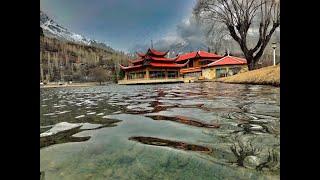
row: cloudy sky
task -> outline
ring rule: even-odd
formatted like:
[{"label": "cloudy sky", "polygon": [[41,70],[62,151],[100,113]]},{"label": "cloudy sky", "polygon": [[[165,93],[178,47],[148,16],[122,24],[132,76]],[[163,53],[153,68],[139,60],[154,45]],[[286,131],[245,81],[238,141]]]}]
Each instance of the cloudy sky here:
[{"label": "cloudy sky", "polygon": [[185,23],[192,13],[192,9],[195,3],[195,0],[41,0],[41,10],[45,12],[48,16],[53,18],[57,23],[67,28],[71,31],[85,36],[89,38],[98,40],[106,43],[112,47],[121,50],[127,51],[138,44],[143,44],[150,43],[152,38],[154,42],[164,38],[175,38],[177,35],[177,26]]}]

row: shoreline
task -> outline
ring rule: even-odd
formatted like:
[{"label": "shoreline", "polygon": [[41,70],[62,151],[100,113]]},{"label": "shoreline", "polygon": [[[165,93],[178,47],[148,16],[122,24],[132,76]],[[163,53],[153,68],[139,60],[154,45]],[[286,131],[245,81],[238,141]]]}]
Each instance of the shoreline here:
[{"label": "shoreline", "polygon": [[59,83],[55,83],[44,85],[40,85],[40,89],[43,88],[56,88],[71,87],[86,87],[99,86],[99,83],[97,82],[86,82],[82,83],[78,83],[66,84],[68,83],[61,85],[57,84]]},{"label": "shoreline", "polygon": [[239,84],[254,85],[263,85],[267,86],[280,87],[280,84],[279,83],[263,82],[228,82],[220,80],[215,80],[214,82],[224,83],[231,84]]},{"label": "shoreline", "polygon": [[241,73],[236,75],[220,78],[215,80],[217,82],[227,83],[234,84],[243,84],[262,85],[268,85],[278,87],[280,87],[280,64],[279,64],[275,66],[270,66],[250,71]]}]

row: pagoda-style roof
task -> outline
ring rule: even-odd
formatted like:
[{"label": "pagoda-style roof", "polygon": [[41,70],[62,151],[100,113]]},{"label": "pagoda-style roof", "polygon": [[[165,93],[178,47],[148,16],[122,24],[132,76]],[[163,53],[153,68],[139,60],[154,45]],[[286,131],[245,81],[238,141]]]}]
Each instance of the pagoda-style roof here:
[{"label": "pagoda-style roof", "polygon": [[204,51],[196,51],[194,52],[186,53],[178,56],[177,60],[175,61],[178,62],[185,61],[191,59],[197,58],[202,59],[214,60],[222,58],[223,56],[218,55],[213,53],[211,53]]},{"label": "pagoda-style roof", "polygon": [[222,58],[205,66],[206,67],[220,66],[225,65],[242,65],[247,64],[247,63],[246,59],[241,58],[232,56],[226,56]]},{"label": "pagoda-style roof", "polygon": [[144,66],[142,65],[129,66],[127,67],[120,64],[119,65],[122,70],[136,69],[138,69],[142,67]]},{"label": "pagoda-style roof", "polygon": [[183,67],[187,64],[186,63],[182,64],[176,64],[175,62],[178,58],[179,57],[171,58],[166,58],[165,56],[167,55],[168,51],[164,52],[158,51],[154,49],[149,48],[145,54],[137,52],[137,54],[139,57],[137,59],[129,60],[130,63],[132,63],[132,65],[127,67],[120,65],[120,68],[124,70],[134,69],[139,68],[146,66],[158,67],[169,68],[178,68]]},{"label": "pagoda-style roof", "polygon": [[156,50],[152,48],[148,48],[147,52],[146,53],[142,53],[138,52],[137,53],[138,56],[143,58],[148,55],[151,56],[158,56],[162,57],[166,56],[169,51],[163,52]]},{"label": "pagoda-style roof", "polygon": [[139,59],[129,60],[128,61],[133,64],[134,64],[142,62],[144,60],[141,58],[137,58]]}]

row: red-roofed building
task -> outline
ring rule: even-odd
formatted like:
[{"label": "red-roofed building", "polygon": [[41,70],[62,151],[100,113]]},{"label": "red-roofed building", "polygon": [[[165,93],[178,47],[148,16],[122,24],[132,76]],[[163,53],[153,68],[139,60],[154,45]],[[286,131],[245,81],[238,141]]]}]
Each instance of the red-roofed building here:
[{"label": "red-roofed building", "polygon": [[179,64],[175,62],[178,57],[174,58],[169,58],[165,57],[169,51],[165,52],[157,51],[157,50],[149,48],[146,53],[137,53],[138,58],[133,60],[128,61],[132,64],[126,67],[120,64],[120,68],[125,72],[125,76],[124,80],[120,81],[119,80],[119,84],[133,84],[146,83],[169,82],[173,82],[177,81],[182,82],[179,71],[182,67],[186,66],[189,61],[183,63],[179,63]]},{"label": "red-roofed building", "polygon": [[201,77],[202,75],[202,67],[217,60],[222,58],[223,56],[218,55],[213,53],[211,53],[204,51],[196,51],[194,52],[186,53],[178,56],[176,62],[177,63],[186,63],[188,60],[189,62],[185,68],[180,69],[180,73],[182,74],[184,78],[188,78],[197,79]]},{"label": "red-roofed building", "polygon": [[205,79],[214,79],[216,78],[229,76],[237,74],[241,72],[244,72],[248,70],[247,66],[247,62],[246,59],[241,58],[228,55],[218,60],[206,65],[202,67],[202,74]]}]

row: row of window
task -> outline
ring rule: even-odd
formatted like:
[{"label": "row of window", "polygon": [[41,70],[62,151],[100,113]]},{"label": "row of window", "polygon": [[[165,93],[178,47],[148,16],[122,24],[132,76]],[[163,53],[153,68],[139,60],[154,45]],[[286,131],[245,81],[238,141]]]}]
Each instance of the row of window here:
[{"label": "row of window", "polygon": [[[146,72],[144,71],[142,72],[132,72],[128,73],[127,79],[142,79],[146,77]],[[165,75],[165,71],[150,71],[149,74],[149,78],[154,79],[159,79],[167,77]],[[167,72],[168,74],[168,78],[178,78],[178,71],[169,71]]]},{"label": "row of window", "polygon": [[228,72],[226,68],[217,68],[216,71],[216,78],[224,77],[234,75],[239,73],[241,69],[241,67],[231,67],[233,68],[229,68]]},{"label": "row of window", "polygon": [[127,77],[127,79],[141,79],[145,78],[146,72],[144,71],[142,72],[130,72]]}]

